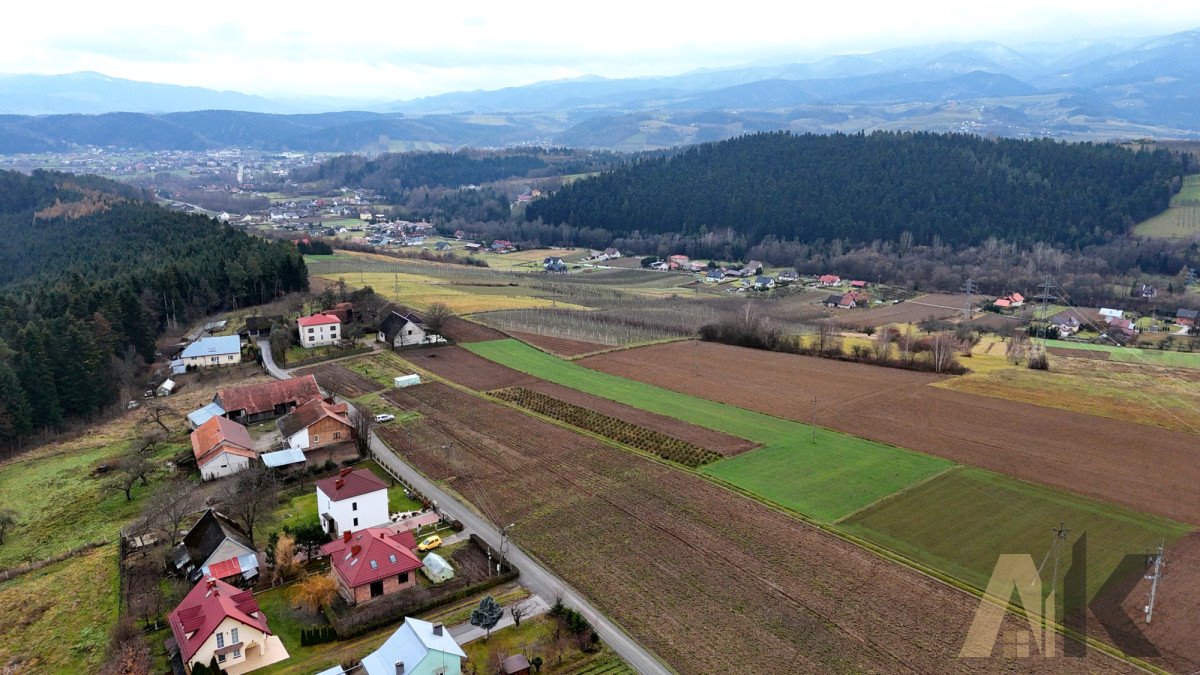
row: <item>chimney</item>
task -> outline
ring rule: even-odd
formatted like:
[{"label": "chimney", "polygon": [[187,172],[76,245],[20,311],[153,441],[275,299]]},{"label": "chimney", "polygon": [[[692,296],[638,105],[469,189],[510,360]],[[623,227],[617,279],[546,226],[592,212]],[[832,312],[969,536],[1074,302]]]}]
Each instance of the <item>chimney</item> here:
[{"label": "chimney", "polygon": [[352,535],[351,531],[347,530],[345,531],[344,531],[342,539],[344,544],[345,543],[349,543],[350,540]]},{"label": "chimney", "polygon": [[396,675],[404,675],[405,671],[404,661],[397,661],[395,664],[395,671]]},{"label": "chimney", "polygon": [[433,625],[433,634],[436,636],[443,636],[443,623],[437,623]]},{"label": "chimney", "polygon": [[335,480],[334,488],[335,486],[335,491],[340,490],[344,486],[345,482],[344,478],[339,478]]},{"label": "chimney", "polygon": [[361,550],[361,546],[357,544],[351,546],[351,556],[357,556]]},{"label": "chimney", "polygon": [[351,473],[352,469],[349,467],[345,467],[339,470],[339,477],[343,478]]}]

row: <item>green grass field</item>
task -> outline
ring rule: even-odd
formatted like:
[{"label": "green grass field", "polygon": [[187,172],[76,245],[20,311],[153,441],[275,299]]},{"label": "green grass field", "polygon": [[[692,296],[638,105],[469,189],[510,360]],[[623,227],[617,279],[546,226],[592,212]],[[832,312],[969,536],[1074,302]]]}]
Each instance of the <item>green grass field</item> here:
[{"label": "green grass field", "polygon": [[511,339],[465,344],[466,348],[486,358],[537,377],[598,396],[761,443],[762,448],[706,466],[704,472],[818,520],[832,521],[948,468],[952,462],[819,428],[813,443],[813,427],[584,368]]},{"label": "green grass field", "polygon": [[[1039,565],[1050,548],[1053,528],[1062,521],[1071,529],[1069,540],[1072,545],[1082,532],[1087,534],[1088,596],[1092,596],[1126,553],[1147,553],[1164,540],[1168,546],[1191,530],[1189,526],[1050,488],[1030,484],[986,471],[960,466],[934,479],[843,520],[839,525],[849,532],[962,580],[977,588],[984,589],[1000,553],[1029,553]],[[1060,579],[1071,563],[1071,550],[1066,546],[1060,566]]]},{"label": "green grass field", "polygon": [[1200,369],[1200,352],[1185,352],[1151,349],[1145,349],[1086,343],[1079,343],[1056,340],[1045,340],[1046,346],[1091,351],[1101,351],[1110,353],[1110,361],[1133,363],[1166,367]]},{"label": "green grass field", "polygon": [[4,672],[25,673],[78,673],[97,672],[104,659],[110,631],[118,616],[118,586],[117,545],[112,544],[0,584],[0,654],[0,664],[5,664]]},{"label": "green grass field", "polygon": [[1200,232],[1200,175],[1191,175],[1184,178],[1181,191],[1172,198],[1169,208],[1164,212],[1138,224],[1135,228],[1135,234],[1151,237],[1187,237]]}]

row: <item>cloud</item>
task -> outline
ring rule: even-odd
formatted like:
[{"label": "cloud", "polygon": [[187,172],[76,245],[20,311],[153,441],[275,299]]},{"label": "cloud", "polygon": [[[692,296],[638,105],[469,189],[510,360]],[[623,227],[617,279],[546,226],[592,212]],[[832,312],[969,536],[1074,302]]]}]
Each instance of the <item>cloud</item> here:
[{"label": "cloud", "polygon": [[1169,0],[1135,4],[1122,0],[1014,0],[1004,3],[929,0],[919,4],[869,0],[815,5],[747,0],[713,9],[702,3],[613,0],[597,5],[530,0],[520,2],[384,3],[349,0],[333,4],[299,0],[286,4],[212,0],[201,5],[130,0],[98,12],[94,3],[68,0],[57,3],[23,3],[8,10],[10,30],[0,45],[0,72],[63,72],[97,70],[113,76],[230,89],[269,95],[348,95],[405,99],[455,89],[495,88],[587,74],[615,77],[668,74],[704,67],[727,67],[760,60],[808,60],[836,53],[861,52],[924,42],[990,40],[1009,42],[1159,34],[1200,26],[1200,3]]}]

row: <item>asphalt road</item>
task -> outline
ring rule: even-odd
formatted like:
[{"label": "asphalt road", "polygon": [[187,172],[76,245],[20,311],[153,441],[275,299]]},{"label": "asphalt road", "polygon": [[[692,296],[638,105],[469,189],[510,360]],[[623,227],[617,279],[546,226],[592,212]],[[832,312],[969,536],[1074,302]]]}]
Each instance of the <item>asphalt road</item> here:
[{"label": "asphalt road", "polygon": [[[631,638],[617,625],[600,612],[584,597],[509,540],[508,552],[511,560],[520,571],[520,582],[534,593],[550,601],[561,596],[565,603],[581,613],[604,641],[629,665],[639,673],[666,675],[673,672],[658,658]],[[439,487],[401,459],[372,432],[370,447],[377,460],[404,481],[433,501],[442,512],[463,523],[466,528],[475,533],[496,550],[500,549],[501,533],[498,528]],[[279,379],[290,379],[292,375],[275,364],[268,340],[258,340],[266,372]]]}]

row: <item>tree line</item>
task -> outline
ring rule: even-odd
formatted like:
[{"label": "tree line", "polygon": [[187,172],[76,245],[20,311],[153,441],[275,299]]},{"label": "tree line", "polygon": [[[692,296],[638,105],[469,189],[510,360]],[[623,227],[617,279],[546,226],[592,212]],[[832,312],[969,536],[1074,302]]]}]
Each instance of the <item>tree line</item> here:
[{"label": "tree line", "polygon": [[[0,171],[0,438],[11,443],[39,430],[60,428],[71,419],[92,415],[112,404],[155,356],[155,340],[171,326],[180,326],[220,309],[264,302],[290,291],[308,290],[307,268],[293,244],[263,241],[204,217],[173,212],[133,198],[115,203],[110,209],[75,218],[34,219],[32,214],[47,204],[74,198],[70,185],[78,184],[79,177],[40,171],[30,176]],[[127,194],[122,186],[89,178],[93,188]]]},{"label": "tree line", "polygon": [[642,158],[614,171],[576,182],[528,206],[525,219],[608,233],[614,238],[630,235],[681,235],[695,238],[727,227],[752,245],[768,237],[810,244],[838,239],[853,244],[877,240],[923,244],[970,245],[994,237],[1017,243],[1050,242],[1074,247],[1097,243],[1131,230],[1132,225],[1165,209],[1183,174],[1194,169],[1189,158],[1161,150],[1136,152],[1113,144],[1063,143],[1051,140],[987,139],[972,135],[919,132],[820,135],[771,132],[693,147],[671,156]]},{"label": "tree line", "polygon": [[462,151],[456,152],[385,153],[372,160],[359,155],[342,155],[313,166],[294,169],[291,174],[292,179],[301,182],[329,181],[339,185],[374,189],[391,202],[396,202],[404,191],[420,187],[440,187],[487,183],[514,176],[524,176],[534,170],[546,167],[546,163],[537,157],[526,153],[488,153]]}]

